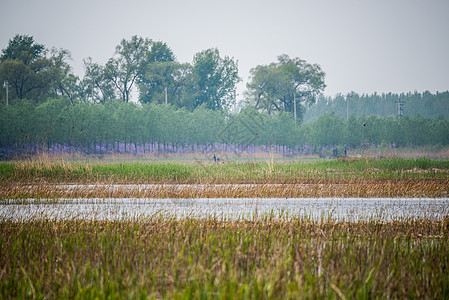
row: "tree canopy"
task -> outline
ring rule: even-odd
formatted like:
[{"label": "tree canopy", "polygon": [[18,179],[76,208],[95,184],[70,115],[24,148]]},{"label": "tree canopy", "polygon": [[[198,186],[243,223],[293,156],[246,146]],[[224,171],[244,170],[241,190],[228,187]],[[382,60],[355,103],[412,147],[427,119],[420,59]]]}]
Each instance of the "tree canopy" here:
[{"label": "tree canopy", "polygon": [[[237,59],[221,54],[217,48],[206,49],[195,54],[191,63],[181,63],[166,43],[136,36],[120,41],[113,56],[104,65],[97,63],[91,58],[84,59],[85,73],[82,79],[73,74],[70,64],[70,51],[63,49],[48,49],[28,35],[15,35],[0,53],[0,82],[8,81],[11,106],[0,105],[0,146],[27,144],[32,138],[59,144],[76,144],[87,147],[93,143],[161,143],[165,144],[250,143],[261,145],[283,145],[294,147],[302,144],[328,146],[337,144],[356,145],[388,143],[417,145],[448,144],[448,110],[449,92],[369,95],[347,94],[331,98],[323,96],[325,74],[319,65],[281,54],[274,63],[253,67],[245,95],[246,105],[239,114],[231,114],[229,108],[234,104],[236,86],[239,81]],[[406,102],[404,118],[396,118],[398,100]],[[133,92],[138,93],[138,103],[129,103]],[[314,121],[300,124],[304,117]],[[4,99],[5,93],[1,93],[0,99]]]},{"label": "tree canopy", "polygon": [[71,67],[67,62],[70,58],[70,51],[61,49],[53,49],[49,51],[41,44],[36,43],[33,37],[25,35],[15,35],[9,42],[7,47],[2,50],[2,54],[0,58],[0,78],[1,82],[8,81],[11,99],[32,99],[36,101],[41,101],[47,97],[64,96],[71,98],[76,96],[78,79],[71,74]]},{"label": "tree canopy", "polygon": [[70,51],[62,49],[48,49],[43,45],[35,42],[33,37],[26,35],[16,35],[2,51],[0,59],[0,80],[8,82],[11,89],[10,99],[29,99],[39,103],[48,98],[63,96],[72,100],[76,98],[86,102],[102,103],[119,100],[128,103],[132,94],[137,92],[140,103],[168,103],[191,110],[203,105],[209,109],[225,110],[233,104],[236,85],[239,81],[237,61],[227,56],[221,57],[217,49],[209,49],[196,53],[192,63],[179,63],[172,49],[165,43],[134,35],[129,39],[122,39],[116,47],[114,55],[103,65],[97,63],[90,57],[84,59],[85,74],[81,80],[75,75],[67,62],[70,58]]},{"label": "tree canopy", "polygon": [[366,116],[357,117],[353,115],[347,121],[334,113],[322,115],[316,121],[297,125],[290,114],[282,111],[270,116],[251,107],[247,108],[236,114],[231,115],[219,110],[211,110],[201,106],[192,111],[168,105],[125,103],[121,101],[98,103],[71,102],[66,98],[56,98],[40,103],[24,100],[9,106],[0,106],[0,159],[12,153],[18,154],[36,149],[63,148],[90,153],[106,151],[130,152],[145,151],[157,151],[153,147],[164,147],[170,151],[179,146],[189,151],[208,148],[221,149],[228,147],[235,149],[244,149],[255,146],[268,150],[273,146],[294,149],[317,149],[342,145],[353,147],[369,147],[405,145],[423,146],[430,145],[449,145],[449,120],[444,118],[427,118],[416,115],[412,117],[406,116],[401,119],[390,117]]},{"label": "tree canopy", "polygon": [[340,117],[345,118],[353,114],[357,116],[369,115],[386,116],[397,116],[399,101],[403,103],[402,116],[413,116],[419,114],[426,117],[437,117],[441,115],[449,119],[449,91],[432,93],[428,91],[422,93],[414,92],[396,94],[392,93],[372,94],[359,94],[352,92],[344,95],[340,94],[332,97],[319,96],[314,104],[309,107],[304,117],[304,121],[313,121],[323,114],[334,112]]},{"label": "tree canopy", "polygon": [[257,66],[250,71],[251,75],[250,81],[247,85],[247,94],[249,102],[257,108],[266,111],[270,114],[274,111],[294,112],[294,100],[296,100],[297,109],[295,118],[302,119],[306,107],[315,102],[316,96],[320,94],[325,88],[324,78],[325,74],[317,64],[310,64],[299,58],[291,58],[285,54],[278,57],[278,61],[267,65],[261,65]]},{"label": "tree canopy", "polygon": [[129,100],[130,94],[132,88],[138,77],[142,75],[146,67],[149,63],[151,53],[150,48],[152,41],[146,38],[146,39],[134,36],[128,41],[123,39],[116,48],[115,56],[109,59],[104,68],[104,76],[114,85],[123,101],[128,104]]},{"label": "tree canopy", "polygon": [[210,49],[197,53],[194,57],[192,69],[192,81],[190,99],[192,108],[195,108],[204,104],[208,108],[213,110],[227,108],[233,104],[235,85],[239,82],[237,61],[227,56],[221,59],[218,49]]}]

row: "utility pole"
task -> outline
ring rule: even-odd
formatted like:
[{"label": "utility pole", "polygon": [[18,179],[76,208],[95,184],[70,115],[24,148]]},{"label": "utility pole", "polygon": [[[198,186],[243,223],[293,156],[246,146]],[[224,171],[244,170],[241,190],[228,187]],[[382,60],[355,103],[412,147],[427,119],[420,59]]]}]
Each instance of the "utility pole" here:
[{"label": "utility pole", "polygon": [[167,106],[168,102],[168,96],[167,87],[165,87],[165,103]]},{"label": "utility pole", "polygon": [[296,90],[295,88],[294,99],[294,119],[296,125],[297,112],[296,111]]},{"label": "utility pole", "polygon": [[6,106],[8,106],[8,102],[9,90],[9,84],[8,80],[6,80],[3,85],[4,88],[6,88]]},{"label": "utility pole", "polygon": [[234,89],[233,92],[233,96],[232,94],[233,99],[232,106],[233,104],[233,109],[234,113],[237,113],[238,112],[237,97],[238,93],[237,95],[237,89]]},{"label": "utility pole", "polygon": [[94,82],[92,77],[91,86],[91,98],[93,104],[94,102]]},{"label": "utility pole", "polygon": [[346,104],[347,108],[346,106],[347,110],[346,108],[346,120],[350,119],[349,118],[349,106],[348,97],[349,96],[345,95]]},{"label": "utility pole", "polygon": [[294,87],[293,104],[294,118],[295,126],[296,124],[297,117],[297,113],[296,96],[297,89],[299,85],[300,84],[295,84],[293,81]]},{"label": "utility pole", "polygon": [[402,118],[403,117],[403,113],[404,109],[405,101],[402,100],[402,99],[398,99],[400,100],[395,101],[398,105],[398,114],[397,112],[398,118]]}]

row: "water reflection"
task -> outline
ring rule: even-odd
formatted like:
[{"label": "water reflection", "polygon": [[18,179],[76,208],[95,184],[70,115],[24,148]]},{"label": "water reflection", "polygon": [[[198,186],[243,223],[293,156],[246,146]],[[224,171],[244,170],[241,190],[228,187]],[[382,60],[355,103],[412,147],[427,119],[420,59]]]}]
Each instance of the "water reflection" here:
[{"label": "water reflection", "polygon": [[183,199],[117,199],[113,199],[75,199],[35,200],[31,199],[2,201],[0,207],[0,218],[4,220],[23,221],[42,218],[61,219],[130,220],[129,219],[141,218],[149,219],[163,217],[183,218],[187,217],[206,218],[214,217],[226,220],[233,220],[237,219],[254,220],[262,218],[290,218],[294,216],[301,216],[313,220],[338,220],[353,221],[370,220],[385,221],[423,218],[437,220],[449,216],[449,199],[445,198],[431,199],[349,198],[320,198],[316,199],[292,198],[237,198]]}]

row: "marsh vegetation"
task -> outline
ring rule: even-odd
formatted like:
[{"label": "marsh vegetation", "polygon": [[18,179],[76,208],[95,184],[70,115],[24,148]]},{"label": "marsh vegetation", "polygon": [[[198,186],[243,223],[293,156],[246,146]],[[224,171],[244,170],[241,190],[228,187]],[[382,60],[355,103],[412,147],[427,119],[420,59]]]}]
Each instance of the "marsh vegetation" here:
[{"label": "marsh vegetation", "polygon": [[446,298],[449,294],[448,256],[449,250],[449,222],[447,217],[439,221],[422,219],[413,221],[377,222],[368,219],[360,222],[311,221],[306,218],[295,218],[291,220],[222,221],[214,218],[203,220],[188,218],[180,220],[158,217],[125,221],[87,221],[79,220],[53,221],[42,219],[27,223],[0,222],[0,263],[2,267],[0,287],[1,298],[168,298],[172,299],[199,298],[277,298],[281,299],[314,298]]},{"label": "marsh vegetation", "polygon": [[0,199],[19,198],[103,198],[107,197],[120,198],[130,197],[165,198],[213,198],[228,197],[232,198],[249,197],[265,198],[272,197],[447,197],[449,190],[449,162],[425,159],[344,159],[340,160],[323,160],[310,163],[276,163],[272,161],[257,162],[203,163],[153,163],[138,162],[132,163],[115,162],[101,163],[97,161],[69,161],[61,160],[49,162],[35,161],[27,161],[0,163]]},{"label": "marsh vegetation", "polygon": [[[310,162],[278,163],[271,161],[260,162],[198,163],[148,163],[144,161],[129,163],[109,161],[19,161],[0,164],[0,203],[2,207],[0,226],[0,298],[64,298],[87,299],[99,298],[184,299],[200,298],[251,299],[271,298],[284,299],[311,298],[449,298],[449,221],[447,197],[449,190],[449,161],[422,159],[354,159]],[[429,204],[421,204],[422,213],[417,213],[411,205],[384,206],[386,200],[374,200],[374,213],[368,214],[366,205],[351,210],[351,218],[338,218],[334,205],[316,215],[304,213],[282,210],[288,201],[296,208],[300,205],[292,197],[350,197],[362,196],[369,198],[381,197],[442,198],[427,200]],[[17,207],[53,207],[57,205],[89,202],[93,198],[111,205],[104,212],[124,212],[117,218],[101,218],[100,214],[82,218],[74,211],[63,218],[54,218],[51,213],[36,212],[29,218],[19,216]],[[150,214],[127,213],[118,204],[124,198],[143,199],[137,205],[157,200],[160,205],[165,201],[175,207],[184,205],[193,212],[183,213],[157,208]],[[200,216],[193,213],[201,201],[212,202],[214,197],[237,198],[235,208],[242,213],[233,217],[211,213]],[[289,198],[277,209],[245,214],[241,201],[258,208],[272,197]],[[395,218],[385,218],[387,209],[395,210]]]}]

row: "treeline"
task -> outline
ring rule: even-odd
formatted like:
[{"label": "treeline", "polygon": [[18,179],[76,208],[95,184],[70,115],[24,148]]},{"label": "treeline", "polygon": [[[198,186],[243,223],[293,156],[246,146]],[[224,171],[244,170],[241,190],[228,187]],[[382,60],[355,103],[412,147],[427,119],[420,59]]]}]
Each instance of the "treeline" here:
[{"label": "treeline", "polygon": [[[102,103],[117,101],[129,102],[131,94],[137,94],[139,103],[148,103],[167,104],[192,111],[201,106],[213,110],[227,111],[236,104],[236,85],[240,80],[237,60],[227,56],[222,56],[216,48],[206,49],[195,54],[191,63],[182,63],[177,60],[175,54],[166,43],[136,36],[127,39],[122,39],[116,47],[114,55],[103,65],[95,62],[91,57],[84,59],[85,74],[81,79],[73,73],[69,63],[70,51],[62,49],[47,49],[45,45],[35,42],[33,37],[25,35],[17,35],[9,40],[8,47],[2,49],[0,57],[0,82],[4,82],[9,94],[9,100],[5,101],[6,94],[0,92],[0,102],[12,104],[27,99],[39,103],[51,98],[65,97],[74,103],[80,101],[87,103]],[[286,55],[279,55],[276,62],[266,65],[259,65],[251,70],[251,77],[245,92],[245,103],[267,113],[287,112],[294,114],[300,123],[306,106],[314,102],[316,97],[325,89],[325,74],[318,64],[311,64],[299,58],[291,58]]]},{"label": "treeline", "polygon": [[[84,59],[85,74],[81,79],[73,73],[70,64],[70,51],[63,49],[48,49],[45,45],[35,42],[33,36],[23,35],[15,35],[9,42],[7,47],[2,50],[0,57],[0,81],[8,87],[10,104],[25,99],[39,103],[49,98],[64,96],[73,102],[80,101],[96,103],[104,103],[108,101],[118,101],[129,102],[132,91],[137,91],[139,103],[166,103],[191,110],[204,104],[207,108],[215,110],[224,110],[233,104],[235,87],[239,80],[237,62],[233,57],[221,56],[217,48],[206,49],[195,54],[192,63],[181,63],[177,61],[175,54],[166,43],[136,36],[127,39],[122,39],[116,47],[114,55],[103,65],[96,62],[90,57]],[[1,92],[0,97],[5,104],[5,94]]]},{"label": "treeline", "polygon": [[345,95],[338,95],[334,97],[328,97],[322,96],[318,97],[316,102],[309,107],[305,113],[304,118],[305,121],[315,121],[320,116],[327,113],[335,112],[336,115],[342,118],[352,115],[359,116],[367,115],[388,116],[397,116],[400,111],[398,106],[398,102],[402,102],[402,116],[414,116],[419,114],[424,117],[434,117],[443,116],[449,119],[449,91],[432,93],[427,91],[423,93],[418,92],[402,94],[387,93],[379,94],[375,93],[370,95],[366,94],[360,95],[356,93],[352,93]]},{"label": "treeline", "polygon": [[168,105],[109,102],[104,104],[73,102],[66,98],[57,98],[40,103],[24,100],[12,106],[0,106],[0,145],[3,156],[13,153],[44,151],[58,144],[62,152],[64,147],[88,153],[107,152],[131,152],[180,151],[211,150],[215,147],[227,146],[242,150],[246,147],[259,146],[269,147],[274,145],[283,147],[284,151],[290,152],[311,151],[311,146],[327,146],[344,145],[352,147],[382,145],[390,146],[401,145],[449,145],[449,120],[444,118],[427,118],[419,116],[407,116],[401,119],[393,117],[365,116],[357,117],[353,115],[347,121],[333,113],[320,116],[317,121],[296,125],[290,113],[281,113],[269,116],[250,107],[235,115],[220,111],[208,110],[203,105],[192,111]]},{"label": "treeline", "polygon": [[[449,92],[432,94],[428,92],[423,93],[358,95],[353,93],[332,98],[320,96],[325,87],[325,74],[319,65],[281,54],[274,63],[254,67],[245,92],[244,109],[238,114],[230,114],[236,99],[236,85],[239,81],[237,61],[227,56],[222,57],[217,49],[206,49],[195,54],[191,63],[180,63],[168,45],[151,39],[134,36],[119,43],[113,56],[103,66],[88,58],[84,59],[85,73],[82,79],[74,75],[69,64],[70,51],[62,49],[48,49],[43,45],[35,42],[32,36],[16,35],[0,53],[0,82],[4,82],[9,99],[0,105],[0,156],[5,157],[42,151],[98,153],[109,152],[131,153],[169,151],[211,151],[215,148],[238,151],[275,148],[284,153],[314,152],[316,148],[343,145],[352,147],[386,145],[449,145]],[[137,91],[138,103],[129,102],[131,91]],[[399,100],[403,103],[403,118],[397,117]],[[0,93],[0,100],[5,100],[6,93]],[[302,122],[304,116],[308,122]]]}]

